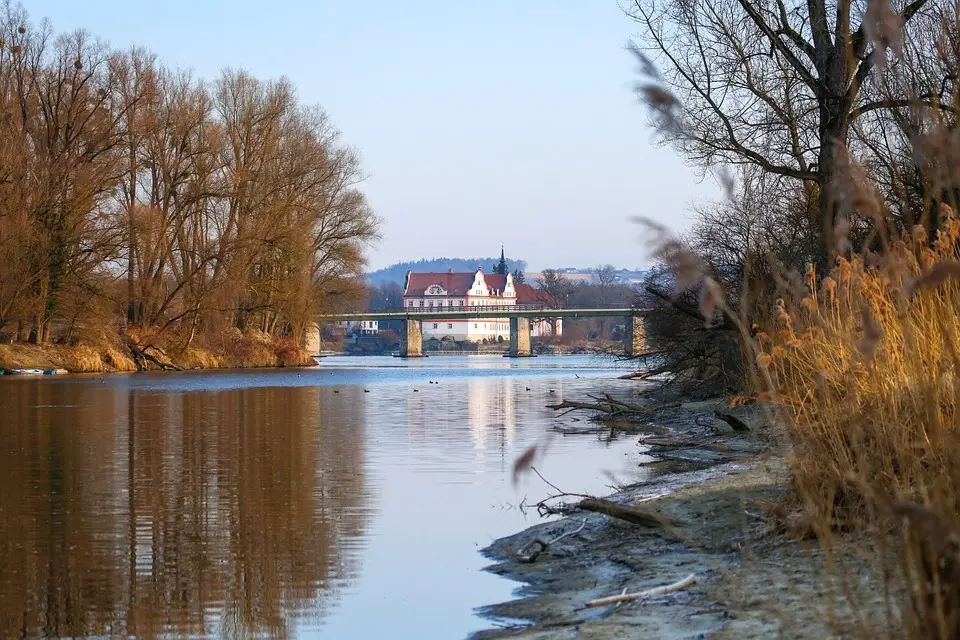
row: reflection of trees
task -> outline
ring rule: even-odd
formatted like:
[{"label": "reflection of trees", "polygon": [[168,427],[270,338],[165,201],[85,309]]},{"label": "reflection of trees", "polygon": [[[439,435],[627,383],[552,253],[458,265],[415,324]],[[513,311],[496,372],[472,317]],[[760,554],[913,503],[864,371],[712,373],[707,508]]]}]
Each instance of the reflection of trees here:
[{"label": "reflection of trees", "polygon": [[[0,431],[0,629],[21,629],[25,635],[115,635],[204,634],[285,636],[294,618],[324,616],[333,590],[355,573],[354,560],[343,550],[345,539],[358,537],[365,527],[367,497],[364,481],[362,408],[349,397],[337,396],[337,412],[322,416],[320,406],[333,400],[317,388],[253,388],[214,393],[169,394],[131,391],[126,397],[89,385],[17,384],[14,394],[0,397],[4,426]],[[83,408],[29,409],[36,404],[81,404]]]}]

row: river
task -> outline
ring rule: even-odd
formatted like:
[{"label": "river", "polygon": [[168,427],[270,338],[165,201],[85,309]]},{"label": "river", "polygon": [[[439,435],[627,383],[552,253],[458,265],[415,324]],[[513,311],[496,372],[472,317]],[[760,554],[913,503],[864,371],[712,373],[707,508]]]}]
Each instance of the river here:
[{"label": "river", "polygon": [[[635,384],[612,380],[621,372],[613,359],[573,356],[512,360],[493,355],[405,360],[386,357],[325,357],[318,368],[0,379],[0,628],[5,636],[89,637],[98,636],[365,638],[459,638],[496,623],[477,616],[475,608],[509,599],[516,584],[481,570],[488,563],[478,552],[493,540],[540,521],[536,513],[518,507],[552,492],[533,474],[512,485],[513,460],[557,424],[571,424],[544,406],[606,386]],[[547,457],[537,464],[544,476],[569,492],[607,493],[612,476],[621,481],[639,480],[641,453],[634,437],[609,443],[590,435],[551,438]]]}]

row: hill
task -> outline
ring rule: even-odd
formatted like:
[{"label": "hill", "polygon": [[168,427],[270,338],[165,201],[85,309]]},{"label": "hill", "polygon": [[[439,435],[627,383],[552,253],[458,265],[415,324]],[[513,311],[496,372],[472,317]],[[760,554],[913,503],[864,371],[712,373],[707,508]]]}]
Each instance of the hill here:
[{"label": "hill", "polygon": [[[472,272],[481,266],[488,274],[499,261],[499,257],[469,258],[455,258],[439,257],[441,258],[422,259],[415,261],[400,262],[366,274],[367,284],[377,286],[390,282],[403,284],[408,271],[421,272],[444,272],[451,269],[456,272]],[[525,271],[527,263],[523,260],[507,259],[507,266],[510,271],[516,270]]]}]

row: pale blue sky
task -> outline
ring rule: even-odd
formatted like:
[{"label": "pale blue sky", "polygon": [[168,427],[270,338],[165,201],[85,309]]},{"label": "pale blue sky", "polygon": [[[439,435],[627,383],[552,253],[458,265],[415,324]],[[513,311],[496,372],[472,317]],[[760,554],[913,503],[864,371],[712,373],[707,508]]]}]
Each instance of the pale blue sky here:
[{"label": "pale blue sky", "polygon": [[713,181],[700,182],[671,149],[655,146],[643,110],[630,90],[636,78],[634,62],[624,47],[637,28],[619,9],[617,0],[404,0],[275,0],[271,2],[208,0],[166,0],[161,3],[114,0],[26,0],[33,21],[48,16],[58,31],[83,27],[123,49],[133,43],[147,46],[169,65],[190,69],[211,79],[225,66],[242,67],[261,77],[289,76],[305,102],[322,104],[349,143],[360,151],[368,178],[363,189],[383,221],[383,240],[369,253],[371,269],[400,260],[443,255],[470,256],[497,253],[504,242],[508,255],[528,260],[533,270],[551,266],[590,266],[604,261],[631,268],[646,263],[637,228],[627,218],[644,214],[676,227],[684,226],[690,202],[717,194]]}]

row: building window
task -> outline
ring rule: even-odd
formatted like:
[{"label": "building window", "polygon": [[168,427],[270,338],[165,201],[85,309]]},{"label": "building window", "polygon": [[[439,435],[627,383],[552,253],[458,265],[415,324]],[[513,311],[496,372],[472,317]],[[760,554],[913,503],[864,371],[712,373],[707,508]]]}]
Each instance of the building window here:
[{"label": "building window", "polygon": [[476,329],[478,328],[478,324],[476,323],[475,322],[474,328]]},{"label": "building window", "polygon": [[448,323],[448,330],[452,330],[453,329],[453,325],[452,323]]},{"label": "building window", "polygon": [[424,301],[422,300],[419,301],[419,306],[422,307],[424,306]]},{"label": "building window", "polygon": [[438,329],[438,323],[433,323],[433,329]]},{"label": "building window", "polygon": [[459,301],[459,306],[464,306],[464,301],[462,300]]}]

